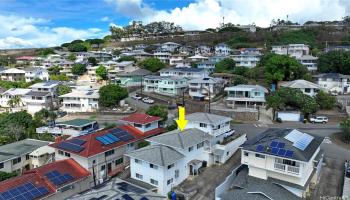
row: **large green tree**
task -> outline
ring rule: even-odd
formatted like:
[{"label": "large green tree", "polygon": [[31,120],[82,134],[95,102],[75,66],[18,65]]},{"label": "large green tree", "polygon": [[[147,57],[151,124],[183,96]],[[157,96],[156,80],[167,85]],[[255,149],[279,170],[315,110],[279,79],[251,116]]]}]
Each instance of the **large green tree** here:
[{"label": "large green tree", "polygon": [[133,56],[123,56],[119,58],[118,61],[118,62],[127,61],[132,61],[137,62],[137,59]]},{"label": "large green tree", "polygon": [[320,55],[318,59],[318,71],[322,73],[338,73],[350,75],[350,52],[341,50],[338,51],[330,51],[326,53]]},{"label": "large green tree", "polygon": [[109,84],[100,88],[99,93],[100,97],[99,98],[99,104],[103,107],[111,108],[114,107],[118,106],[120,100],[121,100],[127,97],[128,96],[128,92],[127,89],[122,87],[118,85],[113,84]]},{"label": "large green tree", "polygon": [[321,90],[322,91],[319,91],[315,97],[315,98],[321,109],[331,109],[335,106],[336,102],[336,100],[335,96],[333,96]]},{"label": "large green tree", "polygon": [[86,52],[88,49],[85,44],[81,43],[72,43],[67,47],[70,52]]},{"label": "large green tree", "polygon": [[233,73],[235,66],[235,61],[232,59],[226,58],[220,61],[215,64],[214,72],[217,73]]},{"label": "large green tree", "polygon": [[97,65],[97,61],[95,57],[89,57],[88,60],[89,64],[93,66],[96,66]]},{"label": "large green tree", "polygon": [[283,87],[267,96],[266,101],[267,108],[271,108],[275,111],[283,109],[287,106],[290,106],[300,110],[303,114],[308,115],[316,112],[319,108],[319,106],[314,98],[302,93],[300,90],[292,88],[285,88]]},{"label": "large green tree", "polygon": [[153,116],[157,116],[162,118],[162,121],[166,121],[168,118],[168,110],[166,106],[162,105],[154,105],[150,107],[149,108],[146,112],[146,114]]},{"label": "large green tree", "polygon": [[108,78],[108,71],[106,67],[102,65],[100,65],[96,70],[96,74],[99,78],[103,80],[107,80]]},{"label": "large green tree", "polygon": [[342,133],[345,138],[346,142],[350,142],[350,118],[347,118],[347,119],[341,122],[340,125],[342,132]]},{"label": "large green tree", "polygon": [[58,86],[58,95],[62,95],[72,92],[71,86],[70,88],[68,85],[62,85],[62,84]]},{"label": "large green tree", "polygon": [[162,69],[166,66],[165,63],[164,63],[157,58],[148,58],[144,60],[140,63],[140,65],[141,67],[152,72],[156,72]]},{"label": "large green tree", "polygon": [[272,83],[276,84],[280,81],[289,81],[299,79],[301,79],[309,73],[306,67],[302,65],[295,59],[286,55],[268,54],[266,58],[261,61],[263,61],[265,81],[270,84]]},{"label": "large green tree", "polygon": [[71,70],[72,72],[72,74],[80,76],[78,75],[82,75],[87,71],[86,66],[86,65],[78,63],[77,63],[75,64],[74,64]]}]

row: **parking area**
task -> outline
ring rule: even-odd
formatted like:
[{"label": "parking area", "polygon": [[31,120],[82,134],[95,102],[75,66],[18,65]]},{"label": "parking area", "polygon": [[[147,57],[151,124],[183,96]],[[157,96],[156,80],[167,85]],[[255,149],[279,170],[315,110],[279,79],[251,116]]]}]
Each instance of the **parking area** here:
[{"label": "parking area", "polygon": [[342,195],[343,186],[344,170],[345,169],[344,162],[343,160],[329,157],[325,156],[324,158],[324,162],[323,167],[321,173],[319,184],[316,186],[312,200],[313,199],[334,199],[337,197],[341,197]]},{"label": "parking area", "polygon": [[225,164],[221,165],[216,165],[209,167],[205,168],[203,172],[199,176],[191,177],[186,180],[174,189],[180,191],[181,193],[190,194],[190,200],[211,200],[215,199],[215,188],[221,184],[225,179],[236,167],[240,165],[240,151],[237,151]]}]

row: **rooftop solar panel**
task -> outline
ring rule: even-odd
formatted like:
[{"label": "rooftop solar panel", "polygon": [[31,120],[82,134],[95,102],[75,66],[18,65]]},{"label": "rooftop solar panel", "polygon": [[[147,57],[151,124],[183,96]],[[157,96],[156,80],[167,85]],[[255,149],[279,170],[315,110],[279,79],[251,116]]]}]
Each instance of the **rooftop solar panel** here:
[{"label": "rooftop solar panel", "polygon": [[115,142],[119,141],[121,139],[119,139],[114,135],[110,133],[108,134],[105,135],[105,136],[111,139]]},{"label": "rooftop solar panel", "polygon": [[272,153],[273,154],[277,154],[279,149],[277,148],[272,148],[271,154]]},{"label": "rooftop solar panel", "polygon": [[82,145],[87,142],[85,140],[77,139],[78,138],[70,140],[67,142],[71,143],[81,146]]},{"label": "rooftop solar panel", "polygon": [[121,138],[119,139],[125,142],[129,141],[130,140],[134,139],[135,138],[131,135],[126,135],[118,138]]},{"label": "rooftop solar panel", "polygon": [[270,143],[270,147],[277,147],[278,143],[279,142],[273,141]]},{"label": "rooftop solar panel", "polygon": [[144,197],[143,197],[139,200],[150,200],[148,198]]},{"label": "rooftop solar panel", "polygon": [[279,148],[278,155],[281,156],[285,156],[286,150],[281,148],[280,150]]},{"label": "rooftop solar panel", "polygon": [[279,142],[277,146],[279,148],[284,148],[285,147],[285,143]]},{"label": "rooftop solar panel", "polygon": [[299,149],[304,151],[311,142],[312,141],[314,137],[307,134],[304,134],[303,136],[296,141],[293,145],[294,146]]},{"label": "rooftop solar panel", "polygon": [[107,141],[104,137],[100,136],[95,138],[97,139],[95,140],[97,140],[103,144],[106,145],[110,144],[109,141]]},{"label": "rooftop solar panel", "polygon": [[264,146],[262,145],[258,145],[256,149],[257,152],[262,152],[264,150]]},{"label": "rooftop solar panel", "polygon": [[51,182],[57,186],[61,185],[69,181],[74,179],[71,175],[66,173],[67,174],[63,174],[63,175],[56,170],[50,172],[45,174],[46,178],[47,176]]},{"label": "rooftop solar panel", "polygon": [[94,93],[94,91],[90,91],[86,93],[86,95],[90,95]]},{"label": "rooftop solar panel", "polygon": [[45,195],[49,192],[46,187],[42,187],[38,188],[31,183],[25,183],[27,184],[23,184],[4,192],[0,193],[0,199],[3,200],[22,200],[20,199],[27,200],[32,200]]},{"label": "rooftop solar panel", "polygon": [[82,147],[78,145],[72,143],[66,142],[61,142],[58,146],[58,147],[63,149],[66,150],[74,152],[80,152],[85,149],[83,148],[85,147]]},{"label": "rooftop solar panel", "polygon": [[294,152],[289,150],[287,150],[285,154],[286,157],[292,157]]},{"label": "rooftop solar panel", "polygon": [[127,194],[125,194],[121,197],[123,197],[123,199],[128,200],[134,200],[132,197]]}]

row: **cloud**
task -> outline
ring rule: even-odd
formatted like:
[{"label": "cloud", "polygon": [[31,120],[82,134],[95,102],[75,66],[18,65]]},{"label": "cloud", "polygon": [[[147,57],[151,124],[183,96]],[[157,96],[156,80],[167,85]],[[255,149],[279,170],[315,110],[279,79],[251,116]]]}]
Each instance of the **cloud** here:
[{"label": "cloud", "polygon": [[141,20],[147,23],[154,21],[170,21],[182,26],[186,29],[201,29],[218,27],[222,22],[224,16],[225,22],[230,22],[236,24],[249,24],[253,23],[263,27],[268,27],[273,19],[286,19],[287,14],[290,20],[302,23],[309,20],[319,21],[320,20],[339,20],[348,14],[350,9],[350,1],[344,0],[282,0],[198,0],[183,7],[178,7],[168,10],[159,10],[152,8],[141,0],[104,0],[113,5],[118,13],[129,17],[133,20]]},{"label": "cloud", "polygon": [[70,27],[49,27],[50,21],[40,18],[29,18],[17,16],[13,15],[9,16],[0,15],[0,49],[17,48],[47,47],[53,46],[57,46],[65,42],[68,42],[77,39],[84,39],[91,38],[102,37],[107,34],[100,29],[96,28],[82,29],[78,29]]},{"label": "cloud", "polygon": [[99,20],[103,22],[108,22],[112,20],[107,16],[103,17]]}]

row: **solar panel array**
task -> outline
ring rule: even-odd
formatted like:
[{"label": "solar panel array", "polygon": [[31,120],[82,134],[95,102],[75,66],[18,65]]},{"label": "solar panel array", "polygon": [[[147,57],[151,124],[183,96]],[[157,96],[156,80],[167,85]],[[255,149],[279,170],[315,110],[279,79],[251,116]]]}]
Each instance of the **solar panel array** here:
[{"label": "solar panel array", "polygon": [[284,149],[285,145],[286,144],[282,142],[272,141],[269,146],[265,147],[264,145],[259,145],[256,147],[256,151],[259,152],[265,152],[270,154],[277,155],[283,157],[289,157],[289,158],[293,157],[294,152],[289,150]]},{"label": "solar panel array", "polygon": [[18,186],[7,191],[3,192],[0,193],[0,200],[33,200],[46,195],[50,192],[49,191],[46,187],[40,186],[42,187],[37,187],[33,184],[29,182]]},{"label": "solar panel array", "polygon": [[315,138],[309,134],[303,133],[297,130],[294,130],[289,133],[289,134],[285,136],[285,140],[286,139],[293,143],[293,146],[299,149],[304,151],[312,141]]},{"label": "solar panel array", "polygon": [[120,187],[117,188],[125,192],[133,192],[139,194],[143,194],[147,192],[145,190],[130,184],[126,182],[120,182],[116,184]]},{"label": "solar panel array", "polygon": [[69,140],[69,143],[72,143],[80,146],[84,144],[85,143],[87,142],[84,140],[79,139],[75,138],[76,139]]},{"label": "solar panel array", "polygon": [[121,129],[117,128],[110,130],[107,134],[100,136],[99,136],[95,138],[103,144],[106,145],[113,144],[117,142],[122,141],[126,142],[130,140],[134,139],[134,136],[133,136],[129,133]]},{"label": "solar panel array", "polygon": [[82,151],[83,149],[84,151],[84,147],[73,143],[67,142],[62,142],[58,145],[58,149],[59,148],[70,151],[78,153]]},{"label": "solar panel array", "polygon": [[56,170],[54,170],[52,171],[45,174],[45,175],[54,185],[59,186],[74,179],[71,175],[67,173],[63,174],[62,174]]}]

